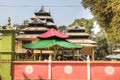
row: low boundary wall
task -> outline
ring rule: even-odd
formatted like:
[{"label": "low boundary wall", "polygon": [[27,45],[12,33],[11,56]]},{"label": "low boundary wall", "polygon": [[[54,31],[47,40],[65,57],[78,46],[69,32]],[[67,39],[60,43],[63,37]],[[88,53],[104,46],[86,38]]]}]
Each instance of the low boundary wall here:
[{"label": "low boundary wall", "polygon": [[42,80],[46,79],[45,80],[49,79],[54,80],[120,80],[120,62],[104,61],[94,61],[90,62],[90,66],[89,64],[88,66],[89,63],[86,61],[51,61],[53,62],[45,61],[13,61],[12,64],[12,74],[13,80],[28,80],[26,79],[31,80],[29,79],[33,80],[36,79],[34,80],[40,79],[38,80]]}]

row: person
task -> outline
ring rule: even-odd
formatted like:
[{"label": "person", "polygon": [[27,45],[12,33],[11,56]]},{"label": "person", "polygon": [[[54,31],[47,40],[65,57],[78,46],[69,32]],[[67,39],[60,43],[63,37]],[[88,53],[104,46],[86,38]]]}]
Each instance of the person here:
[{"label": "person", "polygon": [[27,49],[27,56],[29,59],[32,55],[32,53],[30,49]]}]

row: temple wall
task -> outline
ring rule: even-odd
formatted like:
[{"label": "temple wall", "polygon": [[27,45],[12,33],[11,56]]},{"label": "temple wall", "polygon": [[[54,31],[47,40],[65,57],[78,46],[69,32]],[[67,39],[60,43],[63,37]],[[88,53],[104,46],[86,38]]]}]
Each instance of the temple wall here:
[{"label": "temple wall", "polygon": [[[28,79],[34,80],[32,79],[45,79],[45,80],[49,78],[49,77],[53,80],[88,80],[90,79],[87,79],[88,77],[87,62],[85,61],[55,61],[51,62],[51,67],[49,71],[49,66],[50,66],[49,62],[45,61],[39,62],[41,61],[35,62],[25,61],[21,62],[15,61],[13,62],[12,63],[12,72],[13,80],[19,80],[17,79],[21,80]],[[100,61],[91,61],[90,64],[90,78],[92,79],[89,80],[116,80],[120,80],[120,69],[119,65],[120,67],[120,62]],[[50,72],[52,73],[49,73]]]}]

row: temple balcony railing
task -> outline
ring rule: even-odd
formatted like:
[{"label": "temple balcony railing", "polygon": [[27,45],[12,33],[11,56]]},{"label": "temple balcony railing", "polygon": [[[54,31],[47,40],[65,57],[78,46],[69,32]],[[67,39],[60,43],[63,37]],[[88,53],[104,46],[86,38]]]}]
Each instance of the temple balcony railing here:
[{"label": "temple balcony railing", "polygon": [[[29,54],[25,53],[16,53],[15,56],[15,61],[47,61],[49,57],[50,54],[46,54],[36,53]],[[63,54],[65,55],[56,55],[56,61],[86,61],[86,55],[77,54],[73,55],[69,54],[71,55]],[[54,56],[52,53],[51,57],[52,55],[52,60],[54,60]]]}]

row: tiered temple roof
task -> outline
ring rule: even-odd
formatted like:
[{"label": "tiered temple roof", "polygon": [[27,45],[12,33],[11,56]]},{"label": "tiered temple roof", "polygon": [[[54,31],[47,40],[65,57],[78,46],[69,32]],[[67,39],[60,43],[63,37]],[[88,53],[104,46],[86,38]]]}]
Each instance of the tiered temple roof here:
[{"label": "tiered temple roof", "polygon": [[85,28],[83,27],[81,27],[77,25],[74,26],[70,27],[67,28],[68,33],[67,31],[67,35],[70,36],[67,40],[73,43],[85,45],[83,46],[97,46],[93,44],[97,43],[96,42],[89,39],[89,34],[85,33]]},{"label": "tiered temple roof", "polygon": [[50,11],[45,10],[44,6],[43,5],[39,11],[35,11],[34,14],[36,16],[31,17],[28,23],[28,26],[26,28],[22,29],[23,33],[22,35],[17,36],[17,39],[35,39],[37,35],[38,35],[47,31],[48,30],[52,28],[56,28],[56,25],[55,25],[52,17],[51,16]]}]

